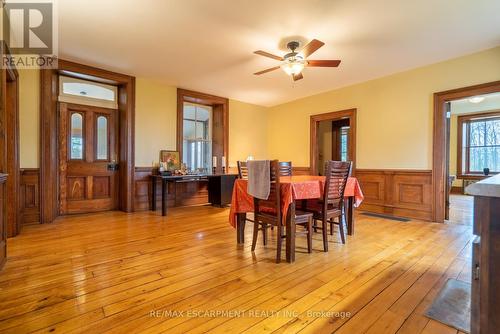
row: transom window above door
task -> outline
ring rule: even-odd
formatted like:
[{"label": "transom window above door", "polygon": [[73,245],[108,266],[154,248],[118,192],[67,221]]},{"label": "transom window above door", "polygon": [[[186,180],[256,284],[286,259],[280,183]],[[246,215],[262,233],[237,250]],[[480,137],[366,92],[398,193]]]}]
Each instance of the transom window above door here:
[{"label": "transom window above door", "polygon": [[115,86],[64,76],[59,76],[59,94],[58,101],[63,102],[87,105],[116,109],[118,108],[117,99],[117,87]]}]

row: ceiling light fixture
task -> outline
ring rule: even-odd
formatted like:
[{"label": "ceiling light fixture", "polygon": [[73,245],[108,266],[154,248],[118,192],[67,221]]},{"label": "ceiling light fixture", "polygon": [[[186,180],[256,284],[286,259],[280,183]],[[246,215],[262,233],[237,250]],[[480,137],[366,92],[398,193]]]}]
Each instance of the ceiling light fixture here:
[{"label": "ceiling light fixture", "polygon": [[470,103],[474,103],[475,104],[480,103],[485,100],[485,97],[481,96],[477,96],[473,97],[468,100]]},{"label": "ceiling light fixture", "polygon": [[297,55],[293,57],[287,58],[281,66],[285,73],[291,76],[300,74],[304,68],[306,64],[306,62],[302,57]]}]

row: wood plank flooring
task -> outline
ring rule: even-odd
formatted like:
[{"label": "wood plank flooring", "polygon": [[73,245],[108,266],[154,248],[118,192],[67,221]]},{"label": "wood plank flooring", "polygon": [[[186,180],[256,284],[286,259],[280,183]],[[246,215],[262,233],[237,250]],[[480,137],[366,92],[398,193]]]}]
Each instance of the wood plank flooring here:
[{"label": "wood plank flooring", "polygon": [[427,318],[423,314],[449,277],[470,281],[470,226],[451,224],[437,224],[414,221],[405,223],[357,215],[355,236],[348,237],[346,246],[341,244],[337,233],[330,239],[330,252],[323,254],[320,234],[314,236],[314,254],[306,254],[305,239],[297,238],[297,262],[275,264],[275,234],[270,235],[270,243],[264,247],[260,238],[255,253],[250,252],[251,224],[247,230],[245,246],[237,246],[235,232],[228,224],[228,210],[204,206],[170,209],[167,218],[151,212],[130,214],[115,212],[61,218],[52,224],[25,227],[20,236],[8,241],[9,253],[8,261],[0,276],[0,332],[5,333],[125,333],[345,333],[457,333],[457,331]]},{"label": "wood plank flooring", "polygon": [[456,194],[450,194],[450,216],[449,223],[468,225],[473,225],[473,204],[474,198],[473,196]]}]

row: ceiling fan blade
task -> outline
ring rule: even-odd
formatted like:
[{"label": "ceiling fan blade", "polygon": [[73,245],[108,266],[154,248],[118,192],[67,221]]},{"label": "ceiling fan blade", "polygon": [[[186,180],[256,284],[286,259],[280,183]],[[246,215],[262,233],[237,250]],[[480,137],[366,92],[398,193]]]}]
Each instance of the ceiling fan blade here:
[{"label": "ceiling fan blade", "polygon": [[296,75],[293,75],[293,80],[296,81],[303,79],[303,75],[304,74],[300,73]]},{"label": "ceiling fan blade", "polygon": [[277,60],[281,61],[284,60],[283,57],[277,56],[261,50],[259,50],[254,52],[255,54],[263,56]]},{"label": "ceiling fan blade", "polygon": [[306,58],[323,46],[325,43],[315,39],[313,39],[313,40],[303,47],[301,51],[301,52],[305,59]]},{"label": "ceiling fan blade", "polygon": [[338,67],[341,62],[341,60],[308,60],[307,62],[309,67]]},{"label": "ceiling fan blade", "polygon": [[270,68],[254,73],[254,75],[260,75],[268,72],[273,71],[280,68],[280,66],[276,66],[271,68]]}]

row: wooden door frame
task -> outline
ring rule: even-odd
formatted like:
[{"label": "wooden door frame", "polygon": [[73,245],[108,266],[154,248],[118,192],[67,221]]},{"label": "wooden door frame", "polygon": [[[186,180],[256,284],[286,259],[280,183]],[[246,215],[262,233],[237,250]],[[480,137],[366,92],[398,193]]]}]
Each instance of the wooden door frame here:
[{"label": "wooden door frame", "polygon": [[[5,208],[7,237],[13,237],[19,234],[21,221],[20,208],[20,179],[19,130],[19,83],[18,79],[19,75],[17,69],[8,67],[1,70],[1,105],[0,109],[4,111],[4,123],[3,136],[6,136],[1,141],[4,145],[0,165],[0,170],[8,175],[5,187],[7,204]],[[2,57],[9,57],[11,53],[9,48],[5,41],[1,41],[0,45]]]},{"label": "wooden door frame", "polygon": [[433,189],[433,200],[432,213],[433,221],[443,223],[445,215],[445,187],[446,163],[445,158],[447,141],[449,140],[446,136],[446,111],[444,107],[445,103],[451,101],[470,97],[478,95],[482,95],[491,93],[500,92],[500,81],[496,81],[488,83],[466,87],[440,92],[434,94],[433,140],[433,167],[432,171]]},{"label": "wooden door frame", "polygon": [[59,214],[59,169],[58,148],[59,144],[58,135],[58,121],[57,104],[59,87],[58,82],[58,75],[64,75],[97,82],[118,85],[119,130],[118,139],[120,143],[119,154],[119,182],[120,186],[119,209],[126,212],[134,212],[134,191],[135,145],[134,141],[135,131],[135,77],[64,60],[58,59],[58,69],[42,69],[40,77],[41,86],[40,105],[40,223],[51,223]]},{"label": "wooden door frame", "polygon": [[348,152],[353,164],[352,168],[353,174],[355,173],[356,159],[356,120],[357,108],[344,110],[326,113],[313,115],[310,116],[310,172],[313,176],[316,172],[316,157],[318,153],[317,136],[319,122],[324,121],[332,121],[344,119],[349,119],[350,132]]}]

